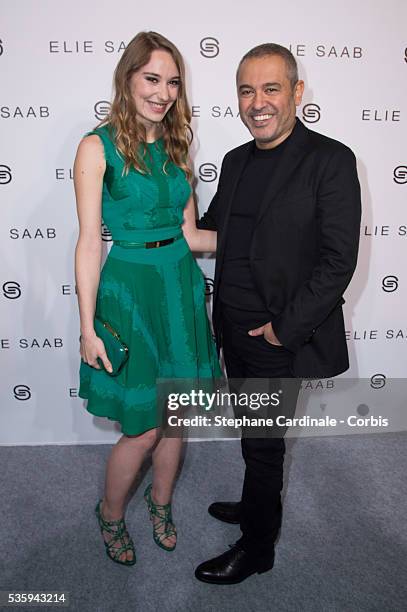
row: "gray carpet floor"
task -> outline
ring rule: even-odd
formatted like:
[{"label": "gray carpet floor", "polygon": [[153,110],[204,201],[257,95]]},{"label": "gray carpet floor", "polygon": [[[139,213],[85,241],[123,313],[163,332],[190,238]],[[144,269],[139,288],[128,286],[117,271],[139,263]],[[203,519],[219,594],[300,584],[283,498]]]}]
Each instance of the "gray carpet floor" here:
[{"label": "gray carpet floor", "polygon": [[[200,562],[223,552],[240,535],[239,527],[220,523],[207,514],[206,507],[214,500],[238,500],[244,474],[238,441],[189,443],[186,447],[183,467],[174,494],[174,513],[179,535],[177,548],[172,554],[159,549],[152,540],[151,528],[142,494],[151,476],[147,471],[128,508],[126,520],[137,547],[137,564],[132,567],[121,567],[107,559],[94,514],[94,506],[102,491],[105,462],[111,447],[104,445],[22,447],[1,447],[0,589],[18,591],[56,590],[70,592],[70,611],[111,612],[129,610],[148,612],[213,611],[345,612],[362,611],[399,612],[407,610],[407,541],[406,512],[407,434],[372,435],[287,440],[283,528],[278,542],[275,567],[271,572],[253,576],[240,585],[230,586],[205,585],[194,578],[194,569]],[[40,609],[23,606],[20,610]]]}]

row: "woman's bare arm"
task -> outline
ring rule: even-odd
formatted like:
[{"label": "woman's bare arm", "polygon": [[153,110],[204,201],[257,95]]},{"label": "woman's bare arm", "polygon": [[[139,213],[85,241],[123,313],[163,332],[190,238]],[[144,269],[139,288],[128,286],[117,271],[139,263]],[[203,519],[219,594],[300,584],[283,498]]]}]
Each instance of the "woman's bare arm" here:
[{"label": "woman's bare arm", "polygon": [[191,251],[204,252],[215,252],[217,243],[217,232],[215,231],[197,229],[196,225],[195,206],[192,194],[184,210],[184,221],[182,229],[183,229],[184,236],[191,250]]},{"label": "woman's bare arm", "polygon": [[104,155],[103,145],[98,136],[93,135],[85,138],[80,142],[74,164],[74,182],[79,223],[79,236],[75,253],[75,274],[80,316],[81,344],[81,355],[83,360],[94,368],[101,368],[97,362],[98,356],[102,360],[106,369],[111,370],[111,366],[108,360],[103,343],[96,335],[93,324],[100,273],[102,251],[101,230],[101,206],[103,179],[106,166]]}]

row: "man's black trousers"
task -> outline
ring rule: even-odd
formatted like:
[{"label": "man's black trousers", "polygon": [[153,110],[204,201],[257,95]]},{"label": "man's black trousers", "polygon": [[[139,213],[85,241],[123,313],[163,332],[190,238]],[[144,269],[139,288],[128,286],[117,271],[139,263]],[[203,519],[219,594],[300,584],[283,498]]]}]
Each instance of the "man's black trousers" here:
[{"label": "man's black trousers", "polygon": [[[281,493],[283,482],[283,467],[285,448],[283,436],[286,430],[282,428],[271,437],[249,437],[254,433],[242,434],[241,446],[245,467],[245,473],[241,501],[241,525],[242,537],[238,542],[244,549],[259,557],[268,557],[273,553],[275,540],[280,529],[282,516]],[[231,382],[231,391],[239,392],[239,381],[245,379],[287,379],[293,377],[292,370],[293,354],[285,348],[271,345],[263,336],[253,337],[248,335],[249,327],[236,320],[236,316],[230,317],[230,310],[225,307],[222,314],[222,329],[224,358],[228,377]],[[289,405],[285,404],[283,410],[285,415],[293,416],[300,386],[300,380],[289,381],[290,391],[287,395]],[[251,389],[256,386],[250,380]],[[261,432],[254,435],[264,436]],[[278,387],[278,380],[274,381]]]}]

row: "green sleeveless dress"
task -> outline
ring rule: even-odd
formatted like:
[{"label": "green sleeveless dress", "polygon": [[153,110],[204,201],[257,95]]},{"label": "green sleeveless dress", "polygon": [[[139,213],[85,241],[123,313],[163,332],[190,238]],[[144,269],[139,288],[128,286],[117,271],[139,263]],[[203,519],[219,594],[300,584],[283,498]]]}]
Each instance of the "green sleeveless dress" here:
[{"label": "green sleeveless dress", "polygon": [[[106,162],[103,184],[102,207],[102,219],[112,234],[113,244],[101,272],[96,304],[96,315],[109,322],[129,348],[129,360],[116,378],[81,362],[79,396],[87,400],[87,410],[96,416],[107,417],[120,423],[122,432],[128,435],[137,435],[158,426],[160,410],[157,404],[157,379],[192,379],[196,381],[220,378],[221,372],[207,316],[203,275],[182,235],[183,210],[192,191],[183,171],[172,163],[167,164],[165,173],[162,168],[167,156],[162,139],[146,144],[146,163],[152,173],[144,175],[132,168],[127,175],[123,173],[124,162],[114,146],[108,126],[102,126],[89,133],[98,135],[103,142]],[[174,243],[156,248],[129,248],[126,243],[162,240],[176,236]]]}]

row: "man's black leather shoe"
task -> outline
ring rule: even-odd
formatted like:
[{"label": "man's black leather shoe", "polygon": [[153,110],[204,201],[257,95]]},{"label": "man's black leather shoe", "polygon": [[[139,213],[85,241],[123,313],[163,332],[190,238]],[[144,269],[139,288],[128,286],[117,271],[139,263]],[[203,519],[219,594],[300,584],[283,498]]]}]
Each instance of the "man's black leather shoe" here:
[{"label": "man's black leather shoe", "polygon": [[215,502],[210,505],[208,509],[209,514],[215,518],[221,521],[233,524],[239,524],[240,522],[241,502]]},{"label": "man's black leather shoe", "polygon": [[196,578],[203,582],[223,585],[240,583],[254,573],[263,573],[271,569],[274,564],[274,552],[266,559],[259,559],[257,555],[250,554],[242,549],[239,545],[235,544],[228,551],[217,557],[199,565],[195,572]]}]

